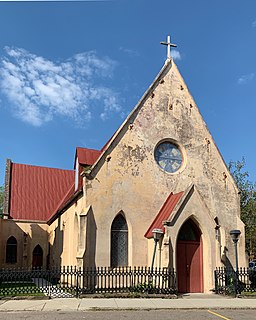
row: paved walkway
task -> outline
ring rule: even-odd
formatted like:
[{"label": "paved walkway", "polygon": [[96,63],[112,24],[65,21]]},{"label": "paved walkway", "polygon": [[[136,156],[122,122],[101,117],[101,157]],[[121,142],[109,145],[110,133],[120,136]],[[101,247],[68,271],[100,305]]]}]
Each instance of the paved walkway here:
[{"label": "paved walkway", "polygon": [[89,298],[78,299],[74,298],[58,298],[46,300],[0,300],[0,311],[26,311],[75,311],[110,310],[134,310],[177,309],[256,309],[256,299],[242,298],[230,298],[213,295],[196,294],[194,295],[185,295],[177,299],[145,298],[138,299],[108,298],[97,299]]},{"label": "paved walkway", "polygon": [[72,298],[73,296],[73,295],[67,292],[66,292],[57,286],[52,284],[43,278],[32,278],[32,281],[40,288],[42,293],[46,296],[50,296],[52,298],[60,297],[67,298]]}]

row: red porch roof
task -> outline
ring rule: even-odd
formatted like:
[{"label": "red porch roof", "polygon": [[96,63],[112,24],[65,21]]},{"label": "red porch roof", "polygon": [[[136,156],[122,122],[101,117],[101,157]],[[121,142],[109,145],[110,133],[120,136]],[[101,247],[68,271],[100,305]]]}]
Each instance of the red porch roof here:
[{"label": "red porch roof", "polygon": [[165,232],[164,225],[163,227],[163,222],[167,220],[170,216],[176,205],[182,196],[184,192],[180,192],[175,194],[171,193],[167,198],[163,205],[158,213],[150,226],[144,236],[147,238],[151,238],[153,237],[152,230],[156,228],[160,229],[164,232]]},{"label": "red porch roof", "polygon": [[30,220],[47,221],[50,217],[57,206],[70,189],[74,182],[75,174],[73,170],[67,170],[20,164],[12,163],[11,176],[10,199],[10,217],[14,219],[25,220]]}]

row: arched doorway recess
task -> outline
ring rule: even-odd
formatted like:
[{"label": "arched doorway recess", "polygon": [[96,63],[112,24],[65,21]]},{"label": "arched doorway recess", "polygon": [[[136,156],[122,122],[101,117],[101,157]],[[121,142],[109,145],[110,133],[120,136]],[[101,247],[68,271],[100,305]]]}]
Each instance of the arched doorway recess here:
[{"label": "arched doorway recess", "polygon": [[182,293],[191,292],[203,292],[203,256],[201,231],[192,219],[188,219],[182,226],[180,230],[178,235],[176,255],[177,267],[178,287],[178,291]]},{"label": "arched doorway recess", "polygon": [[34,248],[33,252],[32,263],[32,267],[35,268],[41,268],[43,265],[43,251],[40,245],[38,245]]}]

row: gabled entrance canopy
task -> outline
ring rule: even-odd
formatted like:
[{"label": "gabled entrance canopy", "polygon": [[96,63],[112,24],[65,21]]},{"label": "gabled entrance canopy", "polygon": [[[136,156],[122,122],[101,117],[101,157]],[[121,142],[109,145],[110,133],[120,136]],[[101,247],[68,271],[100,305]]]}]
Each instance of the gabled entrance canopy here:
[{"label": "gabled entrance canopy", "polygon": [[163,224],[164,221],[168,220],[169,217],[173,210],[174,209],[184,193],[185,192],[180,192],[175,194],[171,193],[170,194],[167,198],[163,205],[158,213],[150,226],[144,236],[149,239],[149,238],[153,238],[153,235],[152,230],[156,228],[161,229],[164,234],[165,230]]}]

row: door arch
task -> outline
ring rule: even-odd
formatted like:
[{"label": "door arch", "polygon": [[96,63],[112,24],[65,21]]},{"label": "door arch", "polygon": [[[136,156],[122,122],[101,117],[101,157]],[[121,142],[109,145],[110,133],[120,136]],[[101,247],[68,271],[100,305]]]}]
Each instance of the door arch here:
[{"label": "door arch", "polygon": [[178,291],[182,293],[189,292],[203,292],[203,271],[202,242],[201,231],[192,219],[188,219],[182,226],[179,232],[178,236],[176,252],[177,269],[178,287]]},{"label": "door arch", "polygon": [[39,244],[34,248],[33,252],[32,263],[32,267],[35,268],[41,268],[43,265],[43,251],[40,245]]}]

